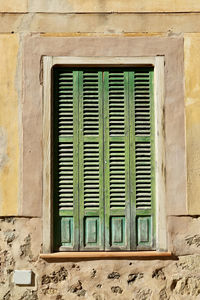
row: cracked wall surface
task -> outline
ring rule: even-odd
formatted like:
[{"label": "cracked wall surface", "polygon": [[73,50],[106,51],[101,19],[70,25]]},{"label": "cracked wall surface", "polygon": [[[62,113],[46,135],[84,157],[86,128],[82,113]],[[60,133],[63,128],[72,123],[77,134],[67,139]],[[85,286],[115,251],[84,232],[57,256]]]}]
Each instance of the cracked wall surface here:
[{"label": "cracked wall surface", "polygon": [[[164,1],[148,0],[144,1],[72,0],[9,0],[0,2],[0,217],[0,300],[47,300],[84,299],[105,300],[109,299],[138,300],[181,300],[200,299],[200,183],[200,51],[200,1],[168,0]],[[31,103],[26,118],[37,123],[41,121],[34,112],[33,105],[40,105],[40,99],[33,99],[24,91],[33,89],[34,82],[24,75],[24,45],[26,41],[44,38],[50,41],[45,47],[48,55],[55,53],[53,43],[62,46],[61,38],[70,37],[75,44],[78,38],[92,37],[133,38],[162,38],[183,39],[184,65],[184,73],[180,83],[184,86],[184,102],[185,134],[187,181],[186,185],[187,193],[184,216],[176,210],[173,215],[173,209],[167,217],[168,245],[175,257],[171,259],[132,260],[128,259],[93,260],[49,261],[41,259],[39,255],[42,251],[42,231],[43,221],[41,215],[34,203],[43,201],[39,195],[32,205],[26,200],[38,194],[34,192],[41,187],[42,174],[35,174],[33,186],[27,183],[33,174],[30,170],[24,181],[24,158],[28,171],[36,161],[28,162],[27,157],[33,157],[39,148],[24,147],[24,135],[30,128],[23,129],[23,110],[25,102]],[[32,270],[32,280],[30,286],[20,286],[13,283],[14,270]],[[42,148],[41,133],[34,132],[29,138]],[[33,57],[39,48],[39,44],[29,45],[29,57]],[[179,193],[170,200],[178,206]],[[30,70],[34,70],[32,59],[28,62]],[[40,83],[39,74],[33,74]],[[23,190],[27,190],[26,197],[23,197]],[[42,86],[36,85],[36,89],[42,90]],[[169,144],[169,148],[175,147],[175,143]],[[174,154],[174,160],[178,159]]]}]

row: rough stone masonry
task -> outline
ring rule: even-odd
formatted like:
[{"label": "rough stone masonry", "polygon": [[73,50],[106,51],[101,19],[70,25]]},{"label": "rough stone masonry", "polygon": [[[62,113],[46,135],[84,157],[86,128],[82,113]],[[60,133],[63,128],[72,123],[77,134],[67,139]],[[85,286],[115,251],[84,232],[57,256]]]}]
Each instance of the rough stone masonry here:
[{"label": "rough stone masonry", "polygon": [[[58,262],[48,262],[39,258],[39,253],[41,249],[41,237],[38,237],[37,229],[41,222],[39,218],[21,218],[7,217],[0,219],[0,299],[7,300],[11,299],[16,300],[34,300],[39,299],[43,300],[92,299],[96,300],[117,299],[143,300],[154,299],[200,299],[200,254],[185,255],[169,260],[108,260],[104,263],[100,260],[81,261],[76,260],[68,262],[56,261]],[[18,286],[13,283],[13,273],[15,269],[22,269],[32,270],[33,274],[33,281],[31,286]],[[200,244],[200,236],[194,236],[186,237],[184,242],[187,247],[193,247],[198,251]]]}]

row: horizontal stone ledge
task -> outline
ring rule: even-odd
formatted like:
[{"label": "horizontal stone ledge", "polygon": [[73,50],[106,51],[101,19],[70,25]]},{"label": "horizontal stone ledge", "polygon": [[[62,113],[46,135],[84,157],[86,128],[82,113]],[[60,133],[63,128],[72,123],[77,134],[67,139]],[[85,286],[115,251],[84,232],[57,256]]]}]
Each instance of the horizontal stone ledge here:
[{"label": "horizontal stone ledge", "polygon": [[176,257],[170,252],[147,251],[133,251],[127,252],[129,251],[125,252],[64,252],[48,253],[40,254],[40,258],[47,260],[66,259],[105,259],[125,258],[136,259],[146,259],[144,258],[153,259],[175,259]]},{"label": "horizontal stone ledge", "polygon": [[160,33],[165,33],[173,31],[173,33],[178,33],[182,32],[189,33],[199,33],[200,23],[200,13],[184,14],[135,14],[64,14],[57,14],[41,13],[32,15],[30,14],[4,14],[0,13],[0,32],[3,33],[14,32],[47,33],[49,32],[54,33],[91,33],[102,34],[104,33],[114,35],[114,34],[135,33],[143,33],[147,32]]},{"label": "horizontal stone ledge", "polygon": [[107,1],[91,0],[84,1],[78,0],[74,1],[72,0],[62,1],[37,0],[33,1],[29,1],[29,11],[35,12],[36,11],[68,11],[72,10],[77,11],[100,11],[98,10],[105,11],[174,11],[178,10],[185,11],[195,11],[200,9],[200,5],[199,1],[195,0],[177,0],[172,2],[171,0],[159,1],[146,0],[144,1],[134,1],[130,0],[122,1],[111,0]]},{"label": "horizontal stone ledge", "polygon": [[[28,22],[22,22],[20,26],[17,30],[20,31],[29,31],[33,33],[40,32],[56,32],[60,33],[65,32],[84,32],[109,33],[113,34],[127,32],[166,32],[170,31],[177,32],[199,32],[200,24],[200,16],[198,13],[192,14],[169,14],[171,15],[163,14],[44,14],[35,14]],[[5,19],[0,20],[0,25]]]}]

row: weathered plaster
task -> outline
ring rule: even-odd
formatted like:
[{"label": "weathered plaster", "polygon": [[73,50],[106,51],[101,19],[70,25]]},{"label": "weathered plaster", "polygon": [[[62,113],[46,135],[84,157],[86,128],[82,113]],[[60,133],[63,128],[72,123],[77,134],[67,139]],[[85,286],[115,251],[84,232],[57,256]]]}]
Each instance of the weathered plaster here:
[{"label": "weathered plaster", "polygon": [[47,32],[75,34],[80,33],[89,33],[110,34],[112,35],[117,34],[119,35],[136,33],[140,34],[143,33],[155,33],[157,32],[168,35],[179,34],[194,32],[198,33],[200,25],[200,13],[142,13],[144,12],[136,13],[87,13],[26,13],[0,13],[0,33],[19,32],[43,33]]},{"label": "weathered plaster", "polygon": [[143,32],[137,33],[124,33],[120,34],[102,33],[98,33],[92,32],[94,33],[73,32],[72,33],[68,32],[58,33],[52,32],[49,32],[45,33],[40,33],[40,36],[43,37],[87,37],[85,36],[92,37],[131,37],[150,37],[155,36],[160,37],[164,37],[168,36],[168,33],[141,33]]},{"label": "weathered plaster", "polygon": [[0,169],[0,192],[1,196],[0,211],[0,215],[13,215],[17,214],[18,198],[18,186],[19,180],[18,176],[19,160],[19,152],[18,129],[18,99],[15,87],[15,79],[17,62],[18,48],[18,37],[15,35],[2,35],[0,38],[0,64],[1,68],[0,77],[0,127],[4,129],[1,132],[1,153],[2,163]]},{"label": "weathered plaster", "polygon": [[28,0],[8,0],[6,1],[0,1],[0,12],[18,12],[16,13],[22,12],[26,12],[28,8]]},{"label": "weathered plaster", "polygon": [[[177,13],[173,14],[163,14],[153,13],[149,14],[139,13],[129,14],[131,13],[123,14],[114,13],[110,14],[103,13],[91,14],[88,13],[84,14],[78,14],[74,13],[70,14],[57,14],[43,13],[39,14],[35,13],[28,25],[29,32],[86,32],[109,33],[113,34],[127,32],[169,32],[169,33],[173,32],[179,34],[183,32],[199,32],[200,22],[200,13],[188,14]],[[26,29],[20,26],[20,30],[24,31]]]},{"label": "weathered plaster", "polygon": [[187,35],[184,42],[185,48],[185,94],[186,116],[186,133],[187,155],[187,178],[188,182],[187,186],[188,190],[187,194],[188,204],[188,210],[190,214],[200,214],[200,206],[199,202],[200,194],[200,141],[199,136],[200,138],[200,55],[199,51],[200,43],[200,36],[191,35]]},{"label": "weathered plaster", "polygon": [[19,14],[11,13],[7,14],[3,13],[0,13],[0,33],[13,33],[19,31],[20,24],[21,24],[23,20],[24,14]]},{"label": "weathered plaster", "polygon": [[7,138],[5,129],[2,127],[0,127],[0,169],[4,169],[3,168],[6,164],[8,159],[7,152]]},{"label": "weathered plaster", "polygon": [[200,13],[192,13],[188,14],[184,13],[146,13],[148,14],[142,13],[79,13],[12,13],[0,13],[0,33],[17,32],[22,32],[43,33],[47,32],[75,34],[80,33],[90,33],[109,34],[111,35],[118,34],[145,33],[157,33],[169,35],[194,32],[198,33],[200,25]]},{"label": "weathered plaster", "polygon": [[29,2],[29,11],[38,12],[92,12],[172,12],[177,11],[181,12],[194,11],[200,11],[200,6],[199,1],[195,0],[190,0],[189,2],[186,0],[173,0],[175,1],[167,0],[164,1],[160,0],[156,0],[134,1],[130,0],[122,1],[108,0],[110,1],[94,0],[88,0],[84,1],[80,0],[72,0],[62,1],[60,0],[55,2],[54,0],[33,0]]},{"label": "weathered plaster", "polygon": [[85,1],[77,0],[69,0],[65,1],[59,0],[60,1],[48,0],[10,0],[6,1],[0,1],[0,12],[46,12],[59,13],[76,12],[80,13],[85,12],[146,12],[196,12],[200,11],[200,6],[199,1],[195,0],[191,0],[189,3],[187,0],[174,0],[173,2],[170,0],[163,1],[161,0],[146,0],[145,2],[126,0],[128,1],[116,1],[112,0],[108,1],[96,0],[89,0]]},{"label": "weathered plaster", "polygon": [[170,216],[172,217],[168,217],[168,221],[169,227],[168,226],[169,242],[169,248],[172,252],[178,256],[181,255],[197,254],[200,255],[200,232],[199,234],[200,219],[186,216],[178,217],[174,217]]},{"label": "weathered plaster", "polygon": [[[166,181],[167,209],[169,214],[186,214],[186,177],[185,154],[185,138],[183,80],[183,38],[91,38],[87,37],[81,38],[55,38],[27,36],[24,47],[24,76],[25,80],[24,91],[23,118],[23,131],[24,135],[23,144],[24,149],[23,158],[23,184],[22,215],[41,216],[42,198],[42,87],[39,80],[40,68],[40,63],[42,55],[57,56],[115,56],[148,56],[165,55],[166,60],[165,73],[165,121],[166,143]],[[34,187],[34,193],[31,191]]]}]

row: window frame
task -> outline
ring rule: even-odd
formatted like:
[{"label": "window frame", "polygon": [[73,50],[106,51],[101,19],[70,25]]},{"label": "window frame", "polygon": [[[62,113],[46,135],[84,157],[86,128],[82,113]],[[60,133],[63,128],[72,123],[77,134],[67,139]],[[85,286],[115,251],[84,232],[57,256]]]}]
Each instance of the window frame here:
[{"label": "window frame", "polygon": [[94,67],[99,66],[103,67],[107,66],[124,67],[142,67],[154,66],[154,92],[155,126],[155,180],[156,226],[156,251],[167,251],[166,209],[165,176],[164,172],[165,168],[165,154],[164,131],[163,120],[164,122],[164,56],[146,57],[72,57],[44,56],[43,59],[43,164],[44,162],[43,169],[43,253],[52,253],[53,249],[52,241],[53,227],[52,229],[53,219],[52,186],[51,169],[51,155],[52,151],[51,147],[52,133],[51,127],[52,121],[51,102],[52,104],[52,75],[51,71],[53,66],[81,66],[83,67],[90,66]]}]

